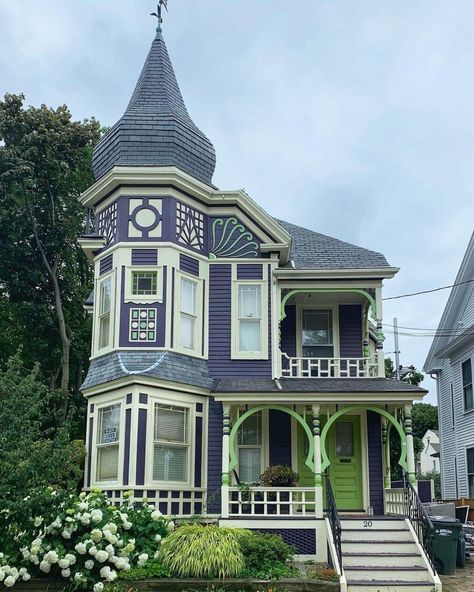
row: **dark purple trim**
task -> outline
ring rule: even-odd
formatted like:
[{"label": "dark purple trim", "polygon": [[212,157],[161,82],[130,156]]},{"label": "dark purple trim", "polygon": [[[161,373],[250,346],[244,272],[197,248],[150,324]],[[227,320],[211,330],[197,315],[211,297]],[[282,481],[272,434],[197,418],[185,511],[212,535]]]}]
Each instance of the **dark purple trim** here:
[{"label": "dark purple trim", "polygon": [[222,443],[223,413],[222,404],[211,398],[209,400],[208,423],[208,443],[207,476],[208,512],[217,514],[221,514],[221,496],[220,492],[221,484],[222,458]]},{"label": "dark purple trim", "polygon": [[131,257],[131,261],[132,265],[157,265],[158,261],[158,249],[132,249]]},{"label": "dark purple trim", "polygon": [[202,295],[203,293],[202,302],[202,319],[201,342],[201,353],[204,358],[205,352],[205,341],[206,335],[205,331],[206,323],[206,297],[207,299],[206,290],[206,282],[204,279],[202,282]]},{"label": "dark purple trim", "polygon": [[195,448],[195,479],[194,483],[195,487],[201,487],[202,475],[202,451],[203,429],[203,417],[196,417],[196,425]]},{"label": "dark purple trim", "polygon": [[137,455],[136,478],[136,485],[144,485],[145,477],[145,466],[146,444],[146,435],[147,413],[147,409],[138,409],[138,420],[137,443]]},{"label": "dark purple trim", "polygon": [[340,358],[353,358],[362,357],[362,313],[361,306],[357,304],[355,305],[339,305],[339,318]]},{"label": "dark purple trim", "polygon": [[[263,277],[263,264],[237,264],[237,279],[240,280],[250,279],[251,280],[261,280]],[[271,282],[269,282],[269,287],[271,286]]]},{"label": "dark purple trim", "polygon": [[126,402],[127,406],[128,404],[132,404],[133,399],[133,395],[134,394],[130,393],[126,395]]},{"label": "dark purple trim", "polygon": [[88,449],[87,452],[87,470],[86,483],[86,487],[90,487],[91,481],[91,461],[93,441],[93,419],[91,416],[89,419]]},{"label": "dark purple trim", "polygon": [[203,404],[201,403],[196,403],[196,412],[201,413],[203,410]]},{"label": "dark purple trim", "polygon": [[296,305],[287,305],[285,308],[286,316],[281,323],[281,350],[290,357],[295,357],[296,355],[297,334],[296,325]]},{"label": "dark purple trim", "polygon": [[181,253],[180,256],[180,270],[191,274],[199,277],[200,269],[199,260],[193,258]]},{"label": "dark purple trim", "polygon": [[174,345],[174,316],[175,294],[175,269],[173,266],[172,271],[172,281],[171,294],[171,298],[170,309],[171,307],[170,316],[170,322],[171,326],[170,337],[171,342],[170,345],[172,349]]},{"label": "dark purple trim", "polygon": [[131,409],[126,409],[125,416],[125,441],[124,458],[123,481],[123,485],[128,485],[129,481],[129,472],[130,450],[131,424]]},{"label": "dark purple trim", "polygon": [[92,402],[90,405],[90,413],[93,413],[95,408],[95,406]]},{"label": "dark purple trim", "polygon": [[145,393],[139,393],[139,403],[142,404],[147,404],[148,402],[148,395]]},{"label": "dark purple trim", "polygon": [[269,410],[269,449],[270,465],[282,465],[291,466],[292,462],[291,455],[291,417],[287,413],[277,410]]},{"label": "dark purple trim", "polygon": [[113,264],[113,254],[111,254],[101,259],[100,264],[100,275],[102,275],[112,270]]},{"label": "dark purple trim", "polygon": [[384,503],[382,453],[381,420],[380,414],[372,411],[367,411],[367,428],[369,476],[369,484],[370,504],[374,509],[374,515],[382,515],[384,512]]}]

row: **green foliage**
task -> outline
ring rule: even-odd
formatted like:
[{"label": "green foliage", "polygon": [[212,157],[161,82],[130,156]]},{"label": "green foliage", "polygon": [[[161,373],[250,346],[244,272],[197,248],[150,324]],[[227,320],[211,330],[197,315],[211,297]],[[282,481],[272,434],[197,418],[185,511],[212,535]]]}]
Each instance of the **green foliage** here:
[{"label": "green foliage", "polygon": [[295,550],[292,546],[286,544],[280,536],[244,530],[239,532],[239,539],[240,545],[245,561],[245,569],[242,573],[242,577],[262,579],[280,579],[284,577],[293,577],[295,574],[294,570],[287,564],[293,558]]},{"label": "green foliage", "polygon": [[174,576],[180,577],[213,578],[217,577],[222,578],[237,576],[241,573],[244,567],[244,559],[239,543],[239,533],[234,529],[215,526],[204,526],[197,524],[182,526],[164,540],[159,557],[165,567],[167,567]]},{"label": "green foliage", "polygon": [[[174,524],[144,500],[135,500],[130,494],[121,506],[115,507],[102,492],[70,494],[49,488],[24,500],[21,506],[0,513],[0,544],[3,554],[0,558],[0,570],[9,577],[12,585],[19,579],[27,580],[31,577],[62,577],[67,582],[74,582],[74,588],[101,592],[103,588],[102,580],[113,583],[119,572],[137,568],[145,568],[150,560],[156,559],[162,541],[174,528]],[[158,568],[151,562],[149,572],[157,572]]]},{"label": "green foliage", "polygon": [[[418,386],[424,379],[424,374],[416,369],[413,365],[412,367],[412,371],[405,375],[402,379],[403,382],[414,385]],[[395,378],[395,368],[392,358],[386,357],[384,361],[385,365],[385,377],[391,379]]]},{"label": "green foliage", "polygon": [[128,582],[144,580],[152,578],[167,578],[171,577],[171,573],[160,561],[154,560],[150,560],[140,567],[134,567],[127,571],[118,573],[118,579],[125,580]]},{"label": "green foliage", "polygon": [[83,442],[72,440],[70,427],[68,423],[57,429],[48,428],[48,411],[55,396],[41,381],[40,372],[37,366],[30,372],[23,368],[20,352],[9,360],[5,368],[0,370],[0,509],[21,507],[23,498],[35,491],[52,485],[58,488],[75,490],[82,479],[85,452]]},{"label": "green foliage", "polygon": [[318,580],[335,582],[339,582],[339,577],[335,571],[328,564],[324,563],[314,563],[316,564],[310,565],[306,568],[306,573],[308,577],[314,579]]},{"label": "green foliage", "polygon": [[274,465],[268,467],[260,476],[260,481],[263,486],[270,487],[292,487],[297,485],[299,480],[299,476],[291,467],[283,465]]}]

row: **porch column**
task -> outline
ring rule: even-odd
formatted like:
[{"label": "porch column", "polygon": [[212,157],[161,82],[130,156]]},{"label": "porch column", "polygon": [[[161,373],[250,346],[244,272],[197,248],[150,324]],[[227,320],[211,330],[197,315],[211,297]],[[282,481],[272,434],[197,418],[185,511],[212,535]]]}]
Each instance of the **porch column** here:
[{"label": "porch column", "polygon": [[386,489],[391,488],[391,472],[390,449],[390,432],[387,420],[385,417],[382,417],[382,437],[384,456],[384,488]]},{"label": "porch column", "polygon": [[416,488],[415,463],[414,446],[413,442],[412,427],[412,418],[411,416],[412,404],[405,404],[405,415],[404,424],[405,432],[407,440],[407,455],[408,477],[411,484]]},{"label": "porch column", "polygon": [[222,451],[222,470],[221,493],[221,516],[224,518],[228,518],[229,514],[229,487],[230,483],[229,466],[229,451],[230,429],[230,404],[223,404],[223,428]]},{"label": "porch column", "polygon": [[321,465],[321,452],[320,429],[320,422],[319,417],[320,409],[320,405],[312,405],[313,421],[314,456],[315,491],[315,514],[317,518],[323,518],[323,489]]},{"label": "porch column", "polygon": [[383,342],[385,338],[383,333],[382,318],[383,320],[382,305],[382,291],[381,287],[375,288],[376,312],[376,326],[377,344],[376,342],[377,357],[378,377],[380,378],[385,377],[385,367],[383,347]]}]

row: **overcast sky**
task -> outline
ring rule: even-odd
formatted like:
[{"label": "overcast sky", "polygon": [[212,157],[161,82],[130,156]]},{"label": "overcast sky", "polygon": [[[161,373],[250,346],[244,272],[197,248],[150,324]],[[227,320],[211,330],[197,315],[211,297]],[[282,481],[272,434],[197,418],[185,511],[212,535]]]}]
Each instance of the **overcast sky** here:
[{"label": "overcast sky", "polygon": [[[212,141],[218,154],[214,182],[222,189],[243,188],[274,216],[383,253],[392,265],[402,267],[395,279],[385,282],[385,297],[452,284],[474,226],[474,2],[470,0],[291,0],[170,0],[164,28],[165,39],[191,117]],[[0,92],[25,93],[28,104],[68,105],[77,120],[95,115],[104,125],[112,125],[124,111],[153,38],[155,24],[148,15],[156,6],[149,0],[0,0]],[[397,316],[402,327],[436,328],[449,291],[385,303],[385,323]],[[422,366],[432,339],[401,336],[402,363]],[[431,389],[429,400],[434,401],[434,383],[428,376],[423,384]],[[394,350],[392,336],[387,333],[386,352]]]}]

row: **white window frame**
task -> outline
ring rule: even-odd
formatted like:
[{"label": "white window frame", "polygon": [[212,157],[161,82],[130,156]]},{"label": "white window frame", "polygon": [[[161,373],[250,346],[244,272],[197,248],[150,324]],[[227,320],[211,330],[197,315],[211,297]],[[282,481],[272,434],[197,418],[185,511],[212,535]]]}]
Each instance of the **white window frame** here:
[{"label": "white window frame", "polygon": [[[92,455],[91,462],[91,486],[99,486],[105,489],[118,484],[122,484],[123,478],[124,447],[125,431],[125,426],[124,399],[120,398],[98,404],[96,406],[94,414],[94,425],[92,437],[93,446],[93,450],[88,452]],[[107,444],[98,444],[101,410],[111,407],[117,405],[120,407],[118,451],[118,457],[117,480],[100,481],[98,478],[98,463],[99,457],[98,450],[102,447],[107,446]]]},{"label": "white window frame", "polygon": [[328,304],[314,302],[316,303],[310,305],[303,303],[297,303],[297,310],[296,329],[297,333],[296,340],[297,357],[303,357],[303,315],[305,310],[332,310],[333,352],[333,358],[340,358],[339,318],[339,304]]},{"label": "white window frame", "polygon": [[[96,282],[97,306],[94,307],[96,313],[95,318],[94,333],[95,337],[94,342],[94,350],[96,354],[101,354],[101,355],[110,351],[114,348],[115,330],[115,326],[116,290],[115,271],[114,270],[97,278]],[[101,285],[106,281],[110,281],[111,289],[110,299],[109,326],[109,338],[107,346],[100,347],[101,319],[103,316],[101,313]]]},{"label": "white window frame", "polygon": [[[202,357],[203,309],[203,282],[201,278],[188,273],[177,270],[175,280],[174,311],[174,330],[173,349],[185,354],[189,355]],[[194,283],[195,287],[195,316],[185,312],[181,312],[181,304],[182,282],[184,280]],[[191,317],[194,319],[194,348],[189,348],[181,345],[181,320],[182,316]]]},{"label": "white window frame", "polygon": [[[142,266],[127,266],[125,273],[125,302],[130,303],[142,304],[143,303],[154,303],[163,301],[163,272],[162,267],[154,265],[146,266],[140,265]],[[156,294],[144,295],[133,295],[133,274],[138,272],[139,273],[156,273]]]},{"label": "white window frame", "polygon": [[[194,487],[195,465],[195,439],[196,435],[195,428],[196,421],[195,402],[182,401],[153,397],[149,397],[148,415],[151,419],[148,422],[147,437],[147,458],[146,462],[147,468],[146,483],[154,486],[158,486],[163,489],[188,489]],[[153,479],[154,449],[155,442],[154,438],[155,416],[155,410],[156,406],[165,406],[186,409],[188,413],[188,441],[187,445],[188,451],[187,481],[161,481]],[[202,475],[204,475],[204,468],[207,464],[202,463]],[[203,420],[203,439],[204,437],[204,431],[206,427]],[[169,444],[174,447],[174,442]],[[203,412],[205,408],[203,405]]]},{"label": "white window frame", "polygon": [[[236,277],[236,266],[233,266],[234,277],[232,285],[232,298],[231,315],[232,319],[231,328],[231,339],[232,343],[231,352],[231,359],[245,359],[268,360],[269,356],[269,348],[268,341],[269,337],[268,324],[269,307],[268,300],[268,283],[266,277],[266,266],[264,266],[264,280],[238,280]],[[261,311],[260,324],[260,347],[258,351],[240,351],[240,329],[239,306],[239,290],[240,286],[259,286],[261,290],[261,301],[260,305]]]},{"label": "white window frame", "polygon": [[[464,413],[470,413],[474,412],[474,369],[473,358],[470,356],[460,361],[460,372],[461,386],[463,406]],[[466,407],[465,388],[463,377],[463,366],[466,362],[470,362],[471,372],[471,383],[470,383],[473,402],[472,406],[468,408]]]},{"label": "white window frame", "polygon": [[[237,465],[239,480],[242,481],[240,473],[240,450],[243,448],[255,448],[260,447],[261,451],[261,461],[260,474],[262,474],[269,465],[269,410],[261,410],[261,428],[262,436],[260,445],[239,445],[239,433],[236,434],[235,443],[235,452],[238,463]],[[235,421],[242,415],[245,413],[246,409],[237,409],[235,412]]]}]

